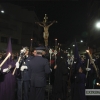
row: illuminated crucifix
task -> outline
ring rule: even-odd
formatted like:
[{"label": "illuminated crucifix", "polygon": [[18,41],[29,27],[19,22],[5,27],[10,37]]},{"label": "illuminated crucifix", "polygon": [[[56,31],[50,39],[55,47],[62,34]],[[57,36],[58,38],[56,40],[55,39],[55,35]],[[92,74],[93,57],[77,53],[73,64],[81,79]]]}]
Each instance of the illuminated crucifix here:
[{"label": "illuminated crucifix", "polygon": [[48,31],[50,26],[54,24],[55,23],[57,23],[57,21],[55,21],[55,20],[51,22],[52,21],[48,22],[48,20],[47,22],[48,18],[46,13],[43,21],[44,22],[35,22],[35,23],[44,28],[43,36],[46,48],[48,46],[48,42],[49,32]]}]

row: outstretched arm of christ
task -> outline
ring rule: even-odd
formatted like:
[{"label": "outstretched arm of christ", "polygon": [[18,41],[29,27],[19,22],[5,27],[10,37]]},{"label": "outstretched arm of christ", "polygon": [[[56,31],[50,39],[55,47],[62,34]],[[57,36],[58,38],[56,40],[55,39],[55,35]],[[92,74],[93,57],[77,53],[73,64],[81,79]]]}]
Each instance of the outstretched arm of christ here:
[{"label": "outstretched arm of christ", "polygon": [[42,27],[44,27],[44,25],[43,24],[39,22],[34,22],[37,24]]},{"label": "outstretched arm of christ", "polygon": [[57,21],[54,21],[47,26],[49,27],[55,23],[57,23]]}]

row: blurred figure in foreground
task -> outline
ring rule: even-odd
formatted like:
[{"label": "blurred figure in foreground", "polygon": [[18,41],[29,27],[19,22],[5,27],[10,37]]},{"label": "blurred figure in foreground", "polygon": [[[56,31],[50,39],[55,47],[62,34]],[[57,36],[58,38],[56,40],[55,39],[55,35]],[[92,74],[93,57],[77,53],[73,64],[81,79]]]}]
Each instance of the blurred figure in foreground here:
[{"label": "blurred figure in foreground", "polygon": [[[10,55],[10,59],[9,57],[8,59],[4,64],[1,69],[0,82],[0,100],[14,100],[15,98],[15,92],[16,82],[15,77],[16,76],[12,75],[13,70],[15,67],[15,63],[11,56]],[[9,37],[9,41],[7,50],[6,54],[4,58],[9,54],[7,53],[11,53],[12,54],[11,40]],[[3,60],[2,58],[2,60],[1,63]]]}]

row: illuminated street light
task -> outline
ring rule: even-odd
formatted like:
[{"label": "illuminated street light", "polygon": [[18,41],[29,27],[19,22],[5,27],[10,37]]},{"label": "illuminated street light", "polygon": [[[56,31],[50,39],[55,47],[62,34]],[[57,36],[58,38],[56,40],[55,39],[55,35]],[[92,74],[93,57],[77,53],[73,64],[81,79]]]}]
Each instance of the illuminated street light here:
[{"label": "illuminated street light", "polygon": [[83,40],[82,40],[79,42],[83,43]]},{"label": "illuminated street light", "polygon": [[1,10],[1,13],[4,13],[4,10]]},{"label": "illuminated street light", "polygon": [[96,28],[100,28],[100,21],[96,23]]},{"label": "illuminated street light", "polygon": [[75,47],[75,45],[72,46]]},{"label": "illuminated street light", "polygon": [[32,51],[33,40],[31,37],[31,46],[30,47]]},{"label": "illuminated street light", "polygon": [[57,39],[55,39],[55,46],[57,46]]},{"label": "illuminated street light", "polygon": [[57,48],[57,37],[55,40],[55,51]]}]

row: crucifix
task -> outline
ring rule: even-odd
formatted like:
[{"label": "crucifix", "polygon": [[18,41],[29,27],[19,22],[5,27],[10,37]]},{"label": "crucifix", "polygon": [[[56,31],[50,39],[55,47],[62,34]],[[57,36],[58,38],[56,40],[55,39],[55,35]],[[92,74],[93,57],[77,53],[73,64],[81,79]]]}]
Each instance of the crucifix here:
[{"label": "crucifix", "polygon": [[48,20],[47,22],[48,18],[46,13],[43,21],[44,22],[35,22],[35,23],[44,28],[43,36],[46,48],[48,46],[48,42],[49,32],[48,31],[50,26],[54,24],[55,23],[57,23],[57,21],[55,21],[55,20],[51,22],[52,21],[48,22]]},{"label": "crucifix", "polygon": [[46,23],[48,19],[47,14],[45,14],[44,21]]}]

